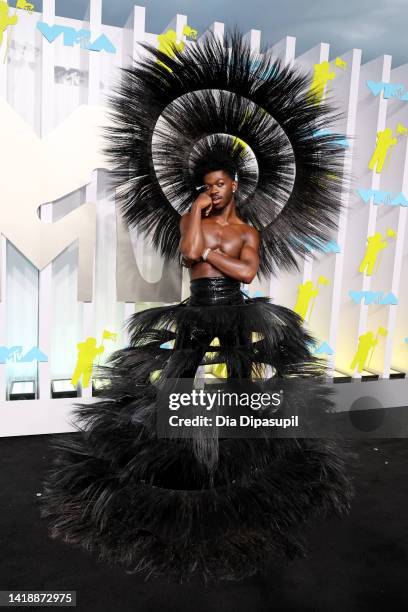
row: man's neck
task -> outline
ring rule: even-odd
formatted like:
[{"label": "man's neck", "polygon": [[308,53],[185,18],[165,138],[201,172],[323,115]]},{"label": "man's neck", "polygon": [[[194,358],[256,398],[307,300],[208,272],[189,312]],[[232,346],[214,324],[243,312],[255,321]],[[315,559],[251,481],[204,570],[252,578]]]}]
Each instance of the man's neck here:
[{"label": "man's neck", "polygon": [[236,212],[236,208],[234,199],[232,199],[223,209],[219,211],[215,210],[211,211],[210,218],[212,218],[216,221],[222,224],[227,224],[231,222],[237,218]]}]

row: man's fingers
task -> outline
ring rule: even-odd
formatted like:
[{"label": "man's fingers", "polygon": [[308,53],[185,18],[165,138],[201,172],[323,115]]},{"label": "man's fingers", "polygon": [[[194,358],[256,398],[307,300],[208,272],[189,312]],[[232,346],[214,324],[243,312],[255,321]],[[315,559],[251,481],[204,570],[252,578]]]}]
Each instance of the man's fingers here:
[{"label": "man's fingers", "polygon": [[212,209],[213,205],[212,201],[207,209],[206,208],[205,215],[208,216]]}]

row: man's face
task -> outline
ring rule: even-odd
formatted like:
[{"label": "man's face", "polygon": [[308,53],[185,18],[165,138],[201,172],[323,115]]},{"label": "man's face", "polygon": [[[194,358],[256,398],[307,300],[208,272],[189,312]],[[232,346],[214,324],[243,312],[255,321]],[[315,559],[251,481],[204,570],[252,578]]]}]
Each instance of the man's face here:
[{"label": "man's face", "polygon": [[207,173],[204,177],[205,190],[211,198],[213,203],[213,210],[221,210],[228,204],[229,204],[233,197],[233,191],[236,187],[236,182],[232,180],[228,174],[222,170],[214,171]]}]

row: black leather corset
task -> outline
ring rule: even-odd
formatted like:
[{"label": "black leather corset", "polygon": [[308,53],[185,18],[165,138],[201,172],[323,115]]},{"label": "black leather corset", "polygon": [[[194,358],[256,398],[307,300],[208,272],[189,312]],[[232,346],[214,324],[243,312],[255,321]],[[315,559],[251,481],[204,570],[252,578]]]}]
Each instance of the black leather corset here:
[{"label": "black leather corset", "polygon": [[188,303],[193,306],[203,305],[230,304],[239,304],[244,302],[244,298],[240,288],[240,281],[228,277],[211,277],[207,278],[201,278],[192,280],[190,284],[190,289],[191,295]]}]

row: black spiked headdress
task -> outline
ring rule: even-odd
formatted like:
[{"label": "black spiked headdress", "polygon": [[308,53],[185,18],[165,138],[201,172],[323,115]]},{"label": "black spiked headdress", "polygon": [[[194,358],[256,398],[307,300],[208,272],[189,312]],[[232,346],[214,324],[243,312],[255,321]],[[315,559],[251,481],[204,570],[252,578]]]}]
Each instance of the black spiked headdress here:
[{"label": "black spiked headdress", "polygon": [[151,237],[154,246],[167,258],[178,258],[180,215],[187,211],[197,196],[197,175],[201,163],[215,153],[227,157],[236,166],[239,184],[238,215],[261,231],[260,273],[272,273],[281,267],[297,267],[296,255],[306,252],[305,243],[318,247],[330,237],[330,230],[336,226],[341,199],[344,159],[343,135],[326,132],[339,116],[326,102],[318,104],[310,89],[310,77],[272,57],[270,53],[255,56],[237,31],[221,41],[213,35],[180,51],[175,46],[173,58],[145,43],[146,57],[122,71],[122,79],[111,99],[113,125],[107,129],[108,142],[105,151],[113,163],[113,184],[125,221]]}]

